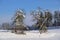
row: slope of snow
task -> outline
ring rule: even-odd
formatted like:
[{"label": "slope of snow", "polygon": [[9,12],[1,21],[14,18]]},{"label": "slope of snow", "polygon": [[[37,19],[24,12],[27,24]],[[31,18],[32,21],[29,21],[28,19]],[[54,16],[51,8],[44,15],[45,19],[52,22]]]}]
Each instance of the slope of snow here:
[{"label": "slope of snow", "polygon": [[[38,30],[34,31],[35,30],[31,31],[25,31],[26,35],[18,34],[13,33],[9,32],[4,32],[4,30],[1,31],[0,29],[0,40],[60,40],[60,29],[55,29],[53,30],[49,30],[47,31],[49,32],[40,34]],[[2,33],[2,31],[3,31],[3,32]]]}]

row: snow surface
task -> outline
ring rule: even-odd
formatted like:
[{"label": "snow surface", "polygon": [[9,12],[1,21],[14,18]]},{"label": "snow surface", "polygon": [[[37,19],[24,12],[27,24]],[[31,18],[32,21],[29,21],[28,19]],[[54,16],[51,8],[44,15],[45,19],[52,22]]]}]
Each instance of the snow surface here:
[{"label": "snow surface", "polygon": [[0,30],[0,40],[60,40],[60,29],[56,29],[52,30],[48,30],[48,31],[49,32],[40,34],[38,30],[26,31],[25,30],[26,35],[19,34],[11,33],[11,31],[4,30]]}]

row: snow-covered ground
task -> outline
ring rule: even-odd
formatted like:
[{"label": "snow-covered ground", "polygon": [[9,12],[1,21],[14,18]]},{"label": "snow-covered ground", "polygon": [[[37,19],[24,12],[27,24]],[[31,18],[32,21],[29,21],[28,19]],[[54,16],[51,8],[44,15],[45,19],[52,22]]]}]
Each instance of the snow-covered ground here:
[{"label": "snow-covered ground", "polygon": [[0,40],[60,40],[60,29],[51,29],[53,30],[48,30],[48,32],[46,33],[40,34],[38,30],[26,31],[25,30],[26,35],[19,34],[11,33],[10,31],[4,30],[0,30]]}]

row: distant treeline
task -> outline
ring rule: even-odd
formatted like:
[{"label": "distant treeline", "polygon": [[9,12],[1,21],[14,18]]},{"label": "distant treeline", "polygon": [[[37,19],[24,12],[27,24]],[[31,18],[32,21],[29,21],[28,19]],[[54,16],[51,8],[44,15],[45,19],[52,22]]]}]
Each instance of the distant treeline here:
[{"label": "distant treeline", "polygon": [[[43,10],[42,11],[39,9],[38,10],[34,10],[29,13],[34,16],[33,17],[37,18],[37,16],[39,21],[36,22],[36,24],[32,25],[32,30],[34,28],[36,29],[35,27],[33,27],[35,25],[39,23],[40,20],[39,20],[39,18],[42,18],[42,22],[44,20],[45,17],[50,17],[49,21],[47,21],[46,23],[49,28],[50,26],[53,27],[53,26],[60,26],[60,10],[56,10],[56,11],[52,12],[48,10]],[[12,25],[13,22],[12,23],[3,23],[0,28],[2,28],[2,29],[14,29],[15,25]],[[26,25],[28,28],[31,28],[31,27],[28,26],[28,25]],[[15,12],[18,13],[19,11]],[[49,22],[51,22],[50,24]],[[48,13],[48,14],[47,13]],[[35,19],[34,20],[35,20]],[[26,29],[26,28],[25,29]],[[37,28],[38,29],[38,28]]]}]

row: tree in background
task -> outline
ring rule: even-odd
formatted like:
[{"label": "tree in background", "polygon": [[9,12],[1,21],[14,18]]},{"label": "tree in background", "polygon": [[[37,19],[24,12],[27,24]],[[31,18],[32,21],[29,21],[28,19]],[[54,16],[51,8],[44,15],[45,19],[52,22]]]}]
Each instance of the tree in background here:
[{"label": "tree in background", "polygon": [[8,23],[3,23],[2,25],[2,29],[7,30],[10,28],[10,24]]},{"label": "tree in background", "polygon": [[55,26],[60,26],[60,11],[59,10],[55,10],[57,11],[54,11],[54,20]]}]

